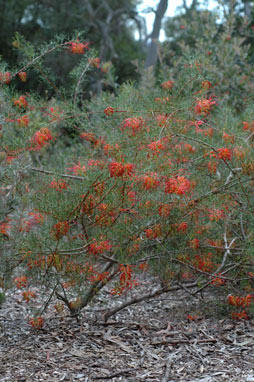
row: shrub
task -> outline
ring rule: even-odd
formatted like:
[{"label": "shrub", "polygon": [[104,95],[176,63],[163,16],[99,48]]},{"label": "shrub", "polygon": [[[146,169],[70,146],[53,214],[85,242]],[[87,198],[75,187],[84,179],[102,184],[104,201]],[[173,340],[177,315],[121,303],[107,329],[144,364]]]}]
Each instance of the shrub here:
[{"label": "shrub", "polygon": [[[124,84],[115,95],[106,93],[86,104],[79,101],[79,85],[89,65],[89,56],[84,58],[76,74],[78,78],[71,97],[64,98],[60,91],[55,88],[55,97],[50,100],[39,99],[33,94],[18,95],[10,80],[6,81],[6,71],[2,71],[1,138],[1,218],[0,230],[2,237],[2,287],[8,286],[13,278],[17,287],[24,289],[23,297],[27,303],[37,297],[32,288],[35,283],[45,287],[41,292],[44,304],[30,324],[39,329],[43,324],[42,314],[55,295],[67,306],[74,317],[110,282],[112,295],[119,295],[137,286],[136,273],[146,271],[154,274],[159,282],[158,290],[148,290],[146,295],[135,298],[131,303],[169,291],[191,288],[194,295],[208,287],[219,288],[233,296],[240,290],[243,296],[252,296],[253,280],[252,268],[253,234],[253,133],[254,117],[251,105],[252,100],[248,99],[241,114],[236,115],[229,105],[214,94],[214,86],[208,74],[209,67],[204,67],[195,59],[182,66],[178,80],[164,78],[160,86],[148,89],[143,83],[139,89],[132,84]],[[76,41],[60,43],[56,49],[69,49],[70,53],[84,53],[89,43]],[[39,62],[34,52],[25,67],[7,76],[11,79]],[[48,51],[44,48],[44,55],[53,51],[51,46]],[[249,308],[246,304],[236,306],[244,309]],[[227,300],[231,305],[238,299]],[[239,318],[246,316],[239,312]],[[72,135],[65,134],[71,129]]]}]

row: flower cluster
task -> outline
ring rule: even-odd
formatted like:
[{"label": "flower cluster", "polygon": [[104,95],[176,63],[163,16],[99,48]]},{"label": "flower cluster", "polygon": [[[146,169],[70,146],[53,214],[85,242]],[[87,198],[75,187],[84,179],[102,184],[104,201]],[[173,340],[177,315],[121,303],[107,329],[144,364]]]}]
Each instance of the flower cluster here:
[{"label": "flower cluster", "polygon": [[191,185],[190,181],[186,178],[182,176],[178,176],[174,178],[169,178],[165,183],[165,193],[170,194],[184,195],[185,194],[190,191]]},{"label": "flower cluster", "polygon": [[116,161],[109,163],[109,168],[110,176],[113,177],[121,177],[125,175],[130,176],[132,176],[134,171],[134,165],[130,163],[126,163],[126,164],[119,162],[114,162]]},{"label": "flower cluster", "polygon": [[34,150],[39,150],[43,147],[48,144],[51,139],[52,141],[52,136],[51,131],[47,128],[42,128],[38,131],[37,131],[31,139],[32,147],[31,149]]},{"label": "flower cluster", "polygon": [[84,54],[86,50],[89,50],[89,47],[90,43],[88,42],[82,43],[78,41],[76,42],[70,42],[66,43],[69,45],[69,50],[74,54]]}]

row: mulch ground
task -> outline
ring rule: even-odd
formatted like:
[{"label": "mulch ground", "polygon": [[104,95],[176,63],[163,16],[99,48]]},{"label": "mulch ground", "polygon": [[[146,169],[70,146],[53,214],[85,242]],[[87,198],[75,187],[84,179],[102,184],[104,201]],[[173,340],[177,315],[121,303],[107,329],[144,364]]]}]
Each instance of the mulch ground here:
[{"label": "mulch ground", "polygon": [[[210,300],[207,310],[200,306],[200,301],[194,301],[183,291],[161,296],[148,302],[144,302],[127,307],[105,323],[100,318],[106,307],[106,303],[110,302],[112,308],[124,300],[124,296],[109,299],[107,292],[103,292],[93,305],[84,309],[79,322],[69,317],[67,312],[63,317],[57,315],[52,307],[48,309],[45,316],[47,322],[42,330],[35,330],[28,325],[28,312],[25,304],[20,302],[20,295],[10,290],[6,301],[0,311],[1,330],[0,335],[0,382],[30,382],[41,381],[46,382],[73,381],[92,382],[96,381],[157,382],[211,382],[216,381],[249,382],[254,381],[254,365],[253,361],[254,347],[254,320],[236,322],[218,313],[215,297],[207,292],[206,300]],[[191,321],[187,319],[188,314],[197,315],[196,320]]]}]

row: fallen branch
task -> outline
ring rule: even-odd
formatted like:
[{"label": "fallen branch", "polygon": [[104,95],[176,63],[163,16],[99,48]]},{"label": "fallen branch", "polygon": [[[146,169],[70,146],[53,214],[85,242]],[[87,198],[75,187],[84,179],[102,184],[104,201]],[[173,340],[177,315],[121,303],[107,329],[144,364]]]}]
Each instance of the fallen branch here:
[{"label": "fallen branch", "polygon": [[154,342],[152,342],[152,345],[165,345],[170,344],[174,345],[184,343],[190,344],[197,343],[207,343],[211,342],[213,343],[217,342],[217,339],[211,338],[209,339],[203,339],[197,340],[199,339],[187,340],[182,339],[170,340],[165,340]]}]

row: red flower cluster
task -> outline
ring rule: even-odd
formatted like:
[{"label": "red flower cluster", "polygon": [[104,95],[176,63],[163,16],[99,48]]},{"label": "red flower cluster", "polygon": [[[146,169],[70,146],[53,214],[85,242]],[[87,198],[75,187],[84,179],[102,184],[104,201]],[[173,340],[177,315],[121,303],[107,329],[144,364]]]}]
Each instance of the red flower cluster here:
[{"label": "red flower cluster", "polygon": [[55,224],[52,229],[52,234],[56,240],[60,240],[59,239],[67,234],[70,228],[69,223],[67,221],[63,221]]},{"label": "red flower cluster", "polygon": [[31,142],[36,146],[32,148],[35,150],[40,150],[43,146],[47,145],[50,140],[52,140],[52,138],[51,131],[47,128],[42,128],[34,134],[35,135],[31,138]]},{"label": "red flower cluster", "polygon": [[232,159],[232,151],[230,149],[226,148],[219,148],[217,149],[218,155],[218,159],[222,159],[226,161]]},{"label": "red flower cluster", "polygon": [[11,81],[12,77],[10,72],[6,72],[4,73],[0,72],[0,83],[9,84]]},{"label": "red flower cluster", "polygon": [[25,288],[27,285],[27,277],[25,276],[20,276],[22,277],[18,277],[14,279],[14,281],[16,285],[16,286],[18,289]]},{"label": "red flower cluster", "polygon": [[195,109],[194,107],[194,112],[199,115],[205,115],[209,113],[211,109],[212,105],[216,104],[216,102],[214,101],[212,101],[211,97],[207,99],[198,99],[196,102]]},{"label": "red flower cluster", "polygon": [[135,136],[137,132],[138,132],[142,129],[144,125],[144,121],[143,118],[139,117],[134,117],[132,118],[128,118],[123,121],[122,129],[124,130],[126,128],[131,128],[132,132],[131,135],[134,136]]},{"label": "red flower cluster", "polygon": [[229,295],[227,300],[229,304],[238,307],[249,307],[252,299],[253,299],[253,296],[250,294],[246,296],[245,297]]},{"label": "red flower cluster", "polygon": [[110,116],[114,114],[115,110],[114,111],[113,107],[109,107],[111,106],[108,107],[104,109],[104,114],[108,116]]},{"label": "red flower cluster", "polygon": [[140,177],[139,180],[142,184],[143,189],[148,190],[152,189],[156,189],[159,185],[158,175],[156,173],[152,173],[150,174],[146,174]]},{"label": "red flower cluster", "polygon": [[24,127],[28,126],[28,125],[30,121],[28,116],[27,115],[23,115],[23,116],[17,119],[18,125]]},{"label": "red flower cluster", "polygon": [[37,317],[35,318],[31,318],[29,321],[29,325],[30,325],[35,329],[39,330],[40,328],[41,330],[44,324],[44,319],[41,317]]},{"label": "red flower cluster", "polygon": [[182,195],[189,191],[191,187],[191,184],[189,180],[182,176],[179,176],[175,178],[170,178],[166,181],[165,186],[165,193],[169,194],[173,194]]},{"label": "red flower cluster", "polygon": [[109,165],[110,176],[113,177],[120,177],[124,175],[131,176],[133,175],[134,168],[134,164],[129,163],[125,164],[124,164],[120,162],[111,162]]},{"label": "red flower cluster", "polygon": [[28,105],[28,103],[25,96],[20,96],[19,98],[13,101],[13,103],[14,105],[19,107],[20,108],[26,108]]},{"label": "red flower cluster", "polygon": [[49,189],[50,188],[54,189],[58,191],[66,190],[68,188],[68,184],[64,181],[57,181],[53,180],[49,185]]},{"label": "red flower cluster", "polygon": [[110,244],[109,240],[106,240],[98,242],[95,239],[94,242],[88,246],[88,253],[95,255],[100,254],[101,254],[106,251],[110,251],[112,249],[112,245]]},{"label": "red flower cluster", "polygon": [[175,83],[171,80],[167,81],[161,84],[161,87],[165,90],[171,90],[173,88],[174,84]]},{"label": "red flower cluster", "polygon": [[76,54],[85,54],[83,53],[87,50],[89,50],[89,44],[91,43],[87,42],[83,43],[79,42],[68,42],[69,48],[71,52],[71,53]]}]

